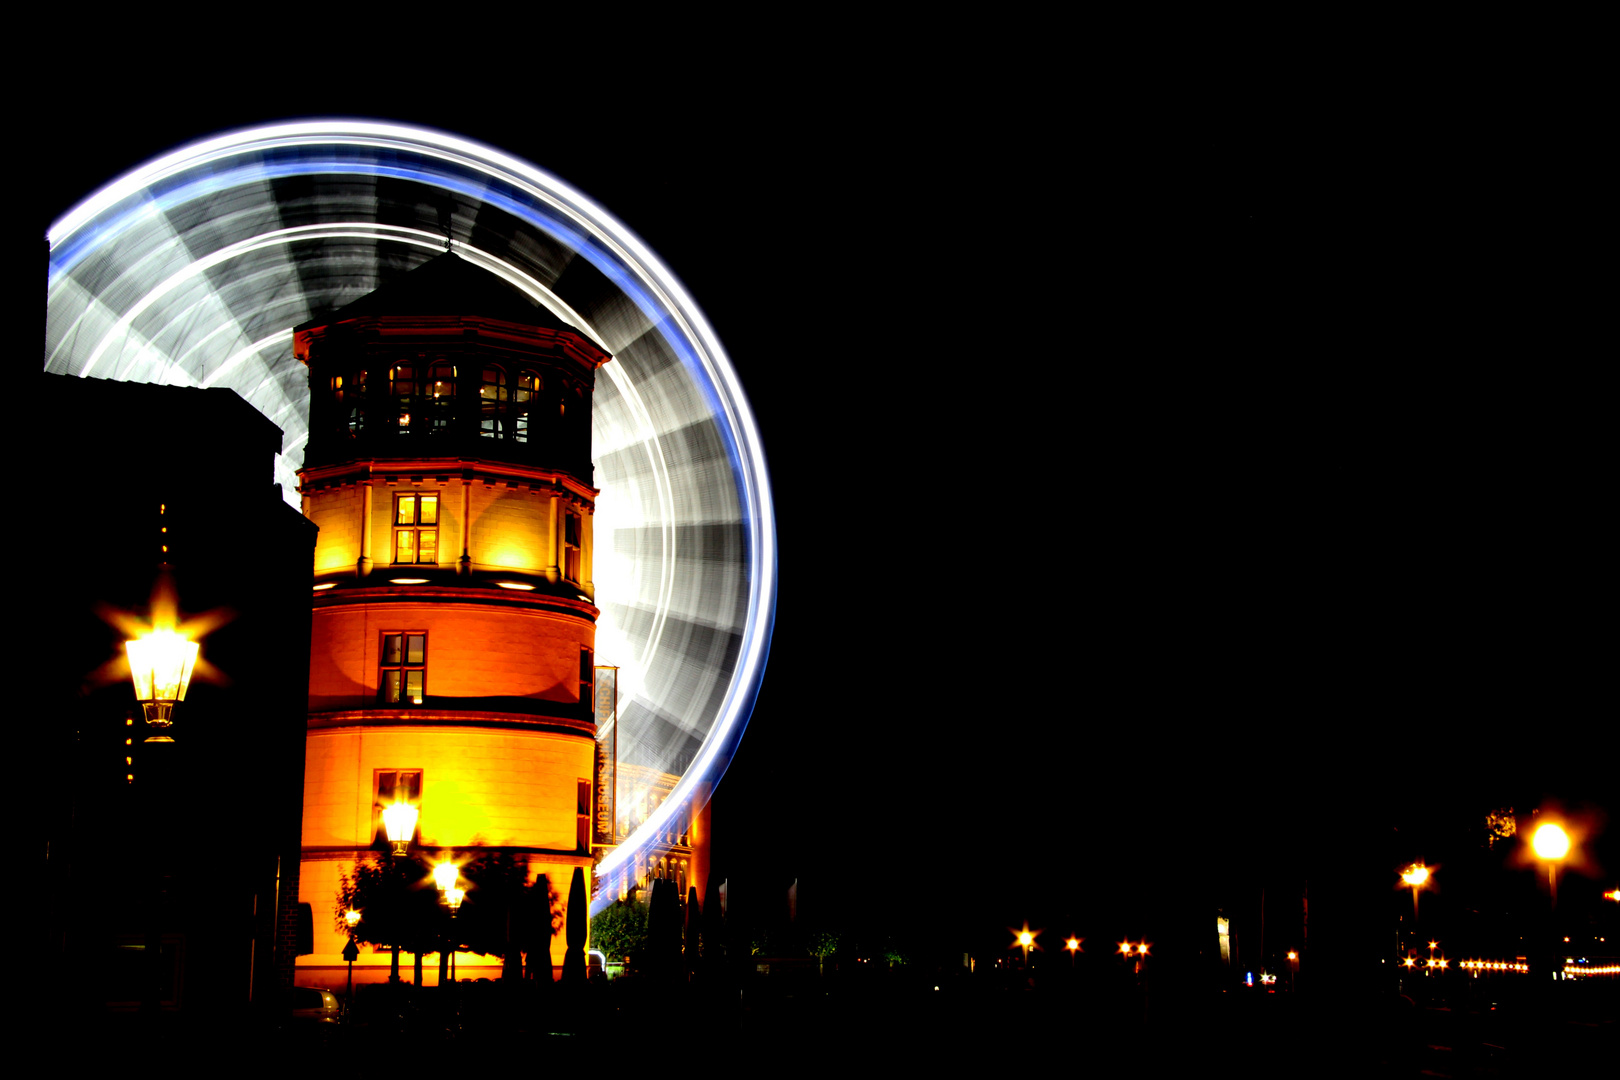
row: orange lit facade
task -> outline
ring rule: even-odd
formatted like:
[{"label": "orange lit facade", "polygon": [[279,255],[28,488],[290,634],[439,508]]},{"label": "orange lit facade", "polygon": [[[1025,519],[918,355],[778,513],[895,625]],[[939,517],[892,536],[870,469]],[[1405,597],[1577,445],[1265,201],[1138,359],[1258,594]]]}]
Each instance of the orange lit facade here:
[{"label": "orange lit facade", "polygon": [[[447,252],[320,322],[295,329],[295,355],[309,367],[312,429],[300,482],[305,515],[319,527],[315,556],[300,898],[314,911],[314,953],[299,959],[300,985],[342,986],[346,937],[333,925],[340,875],[385,849],[380,811],[398,797],[420,809],[412,850],[436,862],[499,849],[524,861],[566,897],[572,871],[592,869],[595,625],[590,407],[596,368],[611,358],[580,333],[481,269]],[[388,978],[389,950],[363,947],[353,972],[357,983]],[[460,955],[459,978],[498,977],[501,958]],[[554,937],[550,965],[560,969],[565,943]],[[429,983],[436,977],[437,957],[423,968]]]}]

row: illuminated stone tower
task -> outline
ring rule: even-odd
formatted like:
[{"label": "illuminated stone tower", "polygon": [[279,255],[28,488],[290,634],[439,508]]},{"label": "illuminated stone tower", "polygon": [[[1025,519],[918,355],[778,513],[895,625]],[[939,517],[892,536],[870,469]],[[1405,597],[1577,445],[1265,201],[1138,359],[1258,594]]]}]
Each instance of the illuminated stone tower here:
[{"label": "illuminated stone tower", "polygon": [[[611,359],[586,337],[492,274],[446,252],[331,315],[295,329],[295,355],[309,367],[312,421],[301,483],[305,514],[320,528],[316,546],[300,899],[314,908],[315,954],[300,959],[300,984],[342,985],[344,939],[331,925],[340,874],[383,848],[381,810],[399,797],[418,805],[417,847],[465,856],[474,845],[510,853],[565,892],[574,867],[591,867],[590,797],[595,729],[591,711],[595,619],[592,555],[591,399],[597,367]],[[387,978],[389,956],[363,949],[356,981]],[[462,955],[465,968],[498,959]],[[563,942],[556,938],[552,960],[561,965]]]}]

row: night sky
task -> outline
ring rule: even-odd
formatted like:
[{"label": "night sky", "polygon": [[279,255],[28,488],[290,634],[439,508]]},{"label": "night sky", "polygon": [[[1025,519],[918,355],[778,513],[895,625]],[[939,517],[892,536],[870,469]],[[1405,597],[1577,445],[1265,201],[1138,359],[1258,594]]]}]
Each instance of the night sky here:
[{"label": "night sky", "polygon": [[1598,673],[1612,665],[1609,480],[1581,312],[1596,302],[1596,265],[1581,235],[1594,195],[1572,144],[1507,100],[1449,97],[1436,85],[1372,91],[1230,77],[1202,86],[1039,66],[968,73],[948,62],[873,75],[856,48],[836,64],[763,62],[699,76],[649,59],[603,86],[552,87],[536,109],[516,105],[517,77],[489,89],[316,89],[316,78],[122,121],[57,108],[39,116],[36,144],[57,167],[40,172],[29,236],[113,175],[194,137],[276,119],[333,114],[399,120],[463,134],[532,160],[594,198],[655,249],[704,309],[745,384],[763,432],[780,529],[780,604],[763,694],[716,804],[717,841],[731,869],[770,890],[798,877],[803,904],[825,919],[934,926],[943,939],[1030,923],[1095,938],[1148,933],[1173,894],[1201,904],[1248,891],[1280,864],[1303,876],[1340,858],[1393,880],[1394,860],[1472,850],[1474,825],[1491,807],[1561,805],[1592,822],[1592,881],[1617,875],[1612,699]]}]

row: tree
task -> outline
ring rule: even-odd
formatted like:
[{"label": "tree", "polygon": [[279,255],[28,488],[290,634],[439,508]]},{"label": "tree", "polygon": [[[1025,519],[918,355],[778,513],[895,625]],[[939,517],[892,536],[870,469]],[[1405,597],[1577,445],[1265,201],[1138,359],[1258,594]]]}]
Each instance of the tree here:
[{"label": "tree", "polygon": [[583,867],[574,867],[565,914],[565,924],[564,928],[566,945],[561,982],[570,986],[583,986],[587,977],[585,950],[588,933],[588,904]]},{"label": "tree", "polygon": [[543,969],[547,980],[551,979],[551,940],[563,932],[564,918],[561,894],[551,885],[548,875],[542,874],[525,890],[514,919],[513,942],[515,948],[527,956],[527,976],[534,979],[538,969]]},{"label": "tree", "polygon": [[820,972],[825,974],[825,962],[827,958],[836,954],[840,943],[840,934],[832,930],[823,929],[814,931],[809,935],[807,947],[809,952],[817,958]]},{"label": "tree", "polygon": [[611,961],[624,963],[632,954],[641,954],[646,950],[649,913],[648,903],[635,898],[628,898],[614,902],[590,920],[590,935],[592,943]]},{"label": "tree", "polygon": [[666,879],[654,879],[651,883],[651,894],[648,905],[646,969],[649,975],[666,982],[677,981],[681,973],[681,907],[674,883]]},{"label": "tree", "polygon": [[[340,932],[351,934],[357,942],[397,950],[402,948],[418,955],[435,947],[440,928],[440,917],[438,899],[427,868],[415,859],[374,856],[370,862],[356,862],[352,874],[340,874],[335,923]],[[349,910],[359,911],[361,918],[351,931],[344,916]]]},{"label": "tree", "polygon": [[513,949],[515,919],[521,919],[525,910],[527,867],[505,852],[489,852],[478,856],[460,868],[460,874],[468,883],[466,897],[455,919],[455,932],[459,946],[475,953],[508,958]]}]

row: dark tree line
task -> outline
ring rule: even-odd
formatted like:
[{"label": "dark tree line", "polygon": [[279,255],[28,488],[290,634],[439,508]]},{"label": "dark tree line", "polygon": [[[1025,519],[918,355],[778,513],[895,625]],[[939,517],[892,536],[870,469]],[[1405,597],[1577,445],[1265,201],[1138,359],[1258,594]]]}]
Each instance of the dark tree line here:
[{"label": "dark tree line", "polygon": [[[428,866],[417,858],[376,856],[341,877],[334,917],[338,932],[351,934],[356,942],[386,948],[396,947],[418,955],[439,950],[449,940],[455,949],[499,957],[515,968],[523,953],[532,957],[532,967],[550,969],[551,938],[563,931],[562,897],[544,874],[528,884],[526,866],[503,852],[486,852],[459,867],[467,888],[465,898],[454,918],[440,899]],[[360,913],[359,923],[350,929],[345,914],[352,910]]]}]

